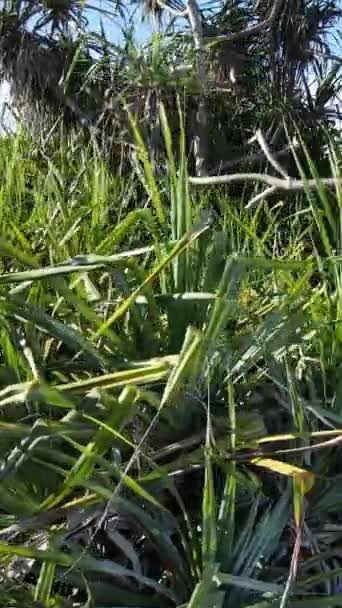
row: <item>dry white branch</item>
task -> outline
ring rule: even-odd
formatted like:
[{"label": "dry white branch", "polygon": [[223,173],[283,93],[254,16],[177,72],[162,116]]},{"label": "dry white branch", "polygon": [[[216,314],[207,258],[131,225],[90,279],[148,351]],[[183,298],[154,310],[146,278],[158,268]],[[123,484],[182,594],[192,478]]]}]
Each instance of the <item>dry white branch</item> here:
[{"label": "dry white branch", "polygon": [[284,179],[288,179],[288,176],[285,170],[281,166],[275,157],[272,153],[260,129],[258,129],[256,133],[256,139],[260,146],[265,156],[269,162],[273,167]]},{"label": "dry white branch", "polygon": [[306,180],[299,180],[288,177],[283,179],[268,174],[254,173],[238,173],[234,174],[218,176],[198,177],[190,177],[190,183],[200,186],[219,185],[233,183],[240,183],[250,181],[267,184],[266,185],[275,187],[276,190],[297,192],[305,190],[306,188],[310,190],[315,189],[321,184],[322,184],[330,188],[340,184],[342,184],[342,178],[323,178],[318,181],[314,179]]},{"label": "dry white branch", "polygon": [[[226,170],[241,164],[250,166],[251,165],[257,165],[265,162],[265,157],[263,152],[259,152],[254,154],[246,154],[238,156],[228,161],[224,161],[219,164],[216,171],[210,172],[213,174]],[[276,152],[272,152],[273,159],[288,157],[291,153],[292,146],[289,145]],[[298,148],[299,144],[294,147]]]},{"label": "dry white branch", "polygon": [[238,173],[229,175],[206,177],[194,177],[190,178],[190,183],[194,185],[201,186],[219,185],[235,183],[255,182],[265,184],[269,187],[252,199],[247,206],[249,209],[261,200],[265,200],[269,196],[277,191],[290,192],[302,192],[306,190],[313,190],[317,189],[322,185],[328,188],[336,188],[342,185],[342,178],[323,178],[318,180],[314,179],[304,180],[294,179],[287,176],[283,178],[275,177],[267,174],[255,173]]},{"label": "dry white branch", "polygon": [[246,206],[246,209],[251,209],[255,207],[259,202],[264,200],[276,192],[276,188],[273,186],[269,186],[271,187],[267,188],[262,192],[253,197]]}]

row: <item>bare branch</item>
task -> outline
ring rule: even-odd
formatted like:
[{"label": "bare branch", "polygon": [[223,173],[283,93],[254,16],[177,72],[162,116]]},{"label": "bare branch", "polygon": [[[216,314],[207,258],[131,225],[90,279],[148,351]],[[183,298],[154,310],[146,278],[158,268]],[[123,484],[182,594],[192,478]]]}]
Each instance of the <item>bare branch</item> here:
[{"label": "bare branch", "polygon": [[260,129],[258,129],[255,137],[267,159],[274,168],[284,179],[288,179],[288,176],[285,170],[281,166],[270,150],[268,145]]},{"label": "bare branch", "polygon": [[308,180],[303,180],[293,179],[289,177],[285,179],[275,177],[267,174],[255,173],[239,173],[235,174],[219,176],[203,177],[190,177],[190,184],[201,186],[216,185],[234,183],[241,183],[251,181],[262,183],[275,188],[276,190],[283,191],[299,192],[308,189],[315,189],[321,184],[331,187],[342,184],[342,178],[323,178],[318,181],[314,179]]},{"label": "bare branch", "polygon": [[206,177],[195,177],[189,178],[191,184],[201,186],[220,185],[234,183],[254,182],[266,184],[268,188],[256,196],[248,203],[247,208],[249,209],[255,206],[260,200],[264,200],[276,191],[291,192],[302,192],[306,190],[313,190],[318,189],[321,184],[329,188],[335,188],[342,185],[342,178],[323,178],[318,181],[316,179],[304,180],[293,179],[289,177],[283,178],[275,177],[267,174],[255,173],[238,173],[229,175]]},{"label": "bare branch", "polygon": [[276,192],[276,188],[273,186],[269,186],[271,187],[267,188],[262,192],[252,198],[246,206],[245,208],[248,210],[254,208],[259,202],[264,200]]},{"label": "bare branch", "polygon": [[[218,168],[215,172],[226,170],[241,164],[248,165],[256,165],[265,162],[265,157],[263,152],[259,152],[257,153],[248,155],[248,154],[242,155],[228,161],[221,162],[218,166]],[[291,153],[292,146],[289,145],[276,152],[272,153],[273,158],[276,159],[286,157],[290,155]],[[299,148],[299,143],[295,147]]]},{"label": "bare branch", "polygon": [[283,0],[275,0],[271,11],[269,17],[262,22],[251,27],[240,31],[228,34],[221,35],[214,37],[206,37],[205,42],[211,46],[217,44],[221,42],[233,42],[242,40],[259,34],[265,30],[272,25],[277,15],[279,10],[282,6]]}]

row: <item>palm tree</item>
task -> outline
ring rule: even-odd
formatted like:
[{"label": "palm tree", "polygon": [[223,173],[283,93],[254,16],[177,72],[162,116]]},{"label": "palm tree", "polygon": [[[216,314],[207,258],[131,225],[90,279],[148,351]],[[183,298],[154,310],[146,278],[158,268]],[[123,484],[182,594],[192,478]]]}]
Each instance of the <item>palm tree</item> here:
[{"label": "palm tree", "polygon": [[[86,17],[87,3],[81,0],[3,0],[0,5],[0,69],[1,79],[9,81],[14,104],[33,116],[39,117],[39,125],[42,118],[55,117],[62,111],[67,121],[76,121],[87,127],[91,124],[92,116],[90,99],[82,88],[82,77],[94,62],[91,52],[95,44],[83,44],[80,53],[80,41],[86,32],[88,23]],[[110,9],[113,15],[121,7],[113,0],[107,0],[107,13]]]},{"label": "palm tree", "polygon": [[[156,4],[171,21],[178,15],[188,20],[188,34],[198,52],[198,72],[201,82],[205,84],[205,98],[199,99],[194,149],[198,156],[198,171],[204,173],[209,170],[208,159],[213,159],[215,149],[227,149],[227,157],[219,159],[222,165],[231,166],[242,157],[246,161],[244,143],[259,126],[269,135],[269,140],[278,145],[285,143],[286,133],[282,126],[285,121],[289,133],[295,123],[311,133],[324,124],[327,117],[325,107],[328,101],[336,95],[341,64],[333,61],[327,33],[342,14],[338,7],[338,2],[330,0],[264,0],[240,2],[232,0],[203,2],[189,1],[180,6],[172,0],[156,1],[152,5],[152,12]],[[323,56],[331,62],[326,80],[320,71]],[[319,97],[315,98],[311,80],[320,73]],[[236,126],[239,122],[242,135],[239,139]],[[214,94],[206,104],[210,91]],[[230,127],[234,119],[235,129]]]},{"label": "palm tree", "polygon": [[[181,89],[186,92],[190,111],[187,126],[197,173],[201,175],[217,170],[217,166],[232,166],[246,156],[246,144],[258,126],[268,133],[270,141],[279,146],[284,142],[283,122],[298,122],[310,129],[324,120],[326,101],[335,94],[338,76],[334,65],[330,66],[329,78],[316,100],[309,80],[331,53],[325,34],[340,14],[335,0],[224,0],[210,0],[204,4],[191,0],[149,0],[145,3],[148,11],[164,21],[156,49],[156,40],[141,53],[130,43],[120,50],[102,37],[89,36],[86,0],[3,0],[0,4],[0,77],[9,81],[15,105],[29,117],[29,124],[50,125],[61,115],[67,125],[80,125],[87,130],[93,129],[96,135],[108,143],[108,134],[116,137],[126,130],[127,122],[121,97],[125,98],[142,122],[148,115],[152,130],[147,128],[147,137],[152,141],[151,134],[157,124],[158,101],[164,94],[168,99]],[[108,0],[100,9],[108,14],[124,16],[124,4],[117,0]],[[93,1],[87,10],[98,10]],[[255,156],[253,147],[248,147],[247,152]],[[222,156],[214,157],[218,149]]]}]

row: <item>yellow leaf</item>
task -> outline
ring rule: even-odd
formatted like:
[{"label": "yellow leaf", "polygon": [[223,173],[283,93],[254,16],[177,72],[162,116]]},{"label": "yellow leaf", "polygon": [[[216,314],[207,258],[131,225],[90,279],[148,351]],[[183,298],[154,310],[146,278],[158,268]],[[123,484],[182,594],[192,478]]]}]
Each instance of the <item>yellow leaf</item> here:
[{"label": "yellow leaf", "polygon": [[311,472],[296,466],[288,463],[275,460],[268,458],[256,458],[250,461],[253,464],[262,467],[274,472],[287,476],[292,477],[297,480],[300,480],[301,491],[303,495],[310,491],[314,484],[314,474]]}]

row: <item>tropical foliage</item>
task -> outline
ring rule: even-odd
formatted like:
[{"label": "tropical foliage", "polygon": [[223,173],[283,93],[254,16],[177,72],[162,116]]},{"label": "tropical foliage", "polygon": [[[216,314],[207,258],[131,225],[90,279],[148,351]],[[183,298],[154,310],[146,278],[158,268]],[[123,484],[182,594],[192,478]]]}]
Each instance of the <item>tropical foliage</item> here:
[{"label": "tropical foliage", "polygon": [[[13,99],[24,110],[25,122],[41,134],[45,122],[48,133],[63,112],[65,125],[82,125],[88,135],[95,137],[117,160],[130,157],[133,143],[127,128],[127,106],[140,120],[151,153],[158,158],[163,145],[158,108],[161,100],[172,109],[175,105],[175,94],[183,91],[188,139],[198,174],[241,164],[241,158],[255,154],[255,149],[247,144],[258,126],[265,132],[275,151],[284,154],[289,167],[291,158],[286,147],[288,136],[294,133],[293,123],[302,128],[313,157],[319,156],[322,129],[327,127],[332,110],[329,104],[337,95],[341,85],[340,74],[341,61],[334,53],[334,44],[327,34],[340,14],[338,3],[327,0],[299,2],[290,0],[274,2],[212,2],[200,7],[193,1],[184,6],[179,2],[146,4],[146,8],[164,22],[151,41],[138,48],[126,26],[125,43],[120,47],[107,40],[104,28],[101,35],[89,29],[87,20],[92,11],[101,9],[104,15],[129,16],[129,7],[110,0],[97,7],[80,0],[41,2],[2,0],[0,56],[2,76],[11,82]],[[179,130],[177,113],[173,112],[172,130],[175,139]]]},{"label": "tropical foliage", "polygon": [[[18,117],[17,130],[0,141],[0,607],[57,608],[280,608],[333,607],[341,605],[341,406],[341,236],[342,216],[341,133],[330,124],[325,104],[337,93],[339,59],[322,35],[338,14],[334,2],[240,2],[203,6],[192,22],[197,4],[149,3],[158,32],[141,48],[128,33],[121,48],[89,30],[85,2],[2,2],[0,52],[3,75],[12,82]],[[262,173],[228,176],[230,184],[207,186],[208,158],[232,171],[256,166]],[[236,34],[234,49],[247,63],[239,75],[226,39]],[[129,18],[126,6],[107,2],[104,8],[122,20]],[[227,138],[232,148],[214,161],[212,149],[225,147],[219,137]],[[309,80],[315,72],[319,86],[316,92]],[[183,24],[178,14],[187,8]]]}]

